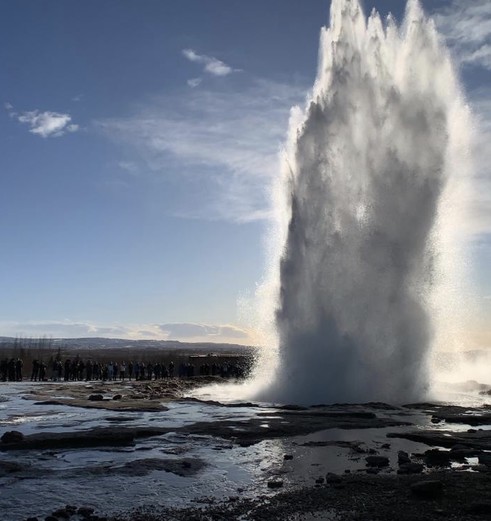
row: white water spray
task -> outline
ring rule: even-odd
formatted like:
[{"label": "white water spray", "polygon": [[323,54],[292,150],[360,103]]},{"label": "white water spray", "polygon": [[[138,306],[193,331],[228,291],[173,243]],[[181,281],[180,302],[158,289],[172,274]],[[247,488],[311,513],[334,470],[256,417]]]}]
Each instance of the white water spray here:
[{"label": "white water spray", "polygon": [[385,27],[376,11],[367,20],[357,0],[331,0],[330,27],[321,30],[318,76],[305,110],[293,109],[288,149],[284,158],[281,208],[280,241],[283,246],[272,279],[278,295],[271,308],[275,310],[278,336],[277,360],[260,359],[258,367],[271,369],[270,376],[263,379],[256,398],[269,401],[304,403],[381,400],[395,402],[423,399],[429,387],[428,359],[431,346],[440,339],[442,303],[456,252],[452,231],[458,212],[454,204],[458,180],[463,174],[470,131],[469,117],[451,61],[431,21],[426,18],[417,0],[408,1],[405,19],[400,29],[389,16]]},{"label": "white water spray", "polygon": [[390,16],[384,25],[375,11],[366,19],[358,0],[331,0],[330,27],[321,30],[317,78],[304,110],[294,106],[291,112],[289,135],[282,163],[282,175],[273,196],[277,217],[276,226],[269,240],[270,262],[266,280],[257,290],[255,327],[263,334],[263,346],[252,379],[240,385],[210,386],[196,391],[195,395],[222,400],[254,399],[269,402],[314,404],[345,401],[364,402],[375,400],[406,402],[426,398],[431,383],[430,356],[434,347],[451,351],[462,347],[463,281],[460,223],[464,220],[467,183],[471,169],[469,153],[472,130],[470,113],[464,101],[450,57],[431,20],[426,18],[417,0],[408,0],[405,18],[400,28]]}]

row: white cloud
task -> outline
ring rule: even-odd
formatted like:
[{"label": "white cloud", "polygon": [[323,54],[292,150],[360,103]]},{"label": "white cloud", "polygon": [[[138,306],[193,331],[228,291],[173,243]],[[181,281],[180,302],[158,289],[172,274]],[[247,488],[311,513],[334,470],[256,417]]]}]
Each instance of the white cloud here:
[{"label": "white cloud", "polygon": [[117,164],[121,169],[133,175],[137,175],[139,171],[138,165],[135,163],[131,161],[119,161]]},{"label": "white cloud", "polygon": [[187,80],[188,87],[195,88],[201,84],[202,80],[202,78],[198,77],[199,78],[194,78]]},{"label": "white cloud", "polygon": [[139,324],[129,325],[111,324],[107,325],[95,324],[90,322],[63,320],[64,321],[32,322],[21,323],[17,322],[0,322],[0,335],[17,337],[86,338],[94,338],[98,337],[128,339],[178,340],[186,342],[203,342],[252,344],[254,336],[253,332],[233,325],[217,325],[185,323],[151,324]]},{"label": "white cloud", "polygon": [[41,337],[45,336],[58,338],[62,337],[73,338],[106,336],[116,338],[122,337],[125,338],[128,333],[128,328],[120,326],[101,326],[85,322],[65,320],[61,321],[34,321],[22,323],[20,322],[0,322],[0,334],[3,336],[13,336],[30,337],[37,336]]},{"label": "white cloud", "polygon": [[445,36],[459,62],[465,65],[477,66],[491,70],[491,2],[487,0],[452,0],[449,5],[437,10],[434,15],[435,20],[439,29]]},{"label": "white cloud", "polygon": [[189,323],[173,323],[169,324],[164,324],[159,326],[162,332],[164,332],[168,338],[179,338],[183,339],[204,338],[212,339],[227,338],[233,338],[240,340],[250,339],[248,331],[231,325],[213,325]]},{"label": "white cloud", "polygon": [[14,107],[9,103],[5,103],[4,105],[11,118],[17,119],[20,123],[25,124],[29,127],[29,132],[40,136],[44,138],[51,137],[59,137],[67,133],[72,133],[79,130],[79,125],[71,123],[72,117],[68,114],[59,113],[49,111],[41,112],[37,110],[20,112],[20,113],[14,111]]},{"label": "white cloud", "polygon": [[201,64],[204,66],[204,71],[212,75],[217,76],[226,76],[230,74],[236,70],[216,58],[210,56],[197,54],[193,49],[184,49],[182,53],[189,61]]},{"label": "white cloud", "polygon": [[199,199],[192,202],[182,201],[178,210],[171,211],[179,216],[214,219],[221,219],[244,222],[267,218],[270,214],[270,189],[272,181],[278,172],[278,152],[284,141],[288,126],[289,110],[292,105],[304,101],[305,88],[266,81],[254,81],[241,91],[222,91],[192,90],[170,97],[156,99],[151,103],[139,108],[132,117],[101,121],[97,124],[107,136],[124,144],[128,153],[127,143],[131,144],[146,163],[149,169],[159,176],[180,176],[181,185],[199,190]]}]

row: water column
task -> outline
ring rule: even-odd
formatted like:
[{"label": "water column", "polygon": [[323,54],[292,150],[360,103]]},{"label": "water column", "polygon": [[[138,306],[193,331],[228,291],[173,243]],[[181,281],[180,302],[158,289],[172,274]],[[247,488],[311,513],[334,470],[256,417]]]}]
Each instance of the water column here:
[{"label": "water column", "polygon": [[452,63],[432,21],[426,18],[417,0],[409,0],[401,28],[389,17],[384,24],[375,11],[366,19],[358,0],[332,0],[329,27],[321,29],[318,74],[304,110],[294,109],[288,151],[284,158],[281,203],[284,207],[283,242],[278,252],[277,291],[271,307],[275,310],[278,339],[276,368],[256,397],[273,402],[320,403],[339,401],[365,402],[370,400],[407,401],[423,399],[429,387],[428,356],[437,332],[431,309],[432,296],[442,272],[439,235],[444,233],[441,216],[443,196],[455,169],[452,160],[466,135],[467,112]]}]

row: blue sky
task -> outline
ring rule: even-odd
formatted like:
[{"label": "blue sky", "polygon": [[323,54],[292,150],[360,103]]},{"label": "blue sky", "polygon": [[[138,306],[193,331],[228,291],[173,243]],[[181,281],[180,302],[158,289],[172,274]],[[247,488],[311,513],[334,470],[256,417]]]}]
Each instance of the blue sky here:
[{"label": "blue sky", "polygon": [[[236,302],[253,294],[265,271],[264,237],[270,221],[270,186],[278,172],[277,157],[286,133],[290,106],[302,102],[315,77],[319,30],[328,20],[329,0],[181,0],[177,1],[95,0],[3,0],[0,21],[0,86],[4,108],[0,115],[0,156],[1,174],[0,335],[97,336],[250,342],[254,337]],[[491,336],[485,324],[491,316],[491,153],[488,145],[491,134],[491,5],[488,0],[423,1],[424,8],[435,15],[459,65],[468,96],[479,121],[476,191],[468,226],[469,244],[473,251],[472,268],[482,315],[478,334],[488,342]],[[379,1],[372,4],[385,15],[389,9],[401,20],[405,1]]]}]

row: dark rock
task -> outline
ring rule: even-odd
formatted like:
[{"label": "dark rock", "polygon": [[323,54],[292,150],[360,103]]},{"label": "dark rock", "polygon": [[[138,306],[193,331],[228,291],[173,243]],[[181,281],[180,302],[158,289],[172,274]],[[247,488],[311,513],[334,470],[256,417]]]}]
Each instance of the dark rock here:
[{"label": "dark rock", "polygon": [[52,512],[52,514],[53,516],[59,519],[68,519],[70,518],[72,514],[67,511],[66,509],[62,508]]},{"label": "dark rock", "polygon": [[466,447],[468,446],[461,444],[458,443],[454,445],[449,449],[452,451],[468,448]]},{"label": "dark rock", "polygon": [[112,399],[115,400],[120,400],[122,399],[122,395],[121,394],[118,394],[114,395]]},{"label": "dark rock", "polygon": [[90,516],[94,513],[95,509],[91,507],[80,507],[77,512],[78,515],[84,518],[88,518]]},{"label": "dark rock", "polygon": [[385,443],[381,445],[381,448],[384,449],[389,449],[391,448],[391,444],[389,443]]},{"label": "dark rock", "polygon": [[401,465],[400,466],[397,472],[399,474],[413,474],[422,473],[424,469],[424,465],[420,463],[409,462]]},{"label": "dark rock", "polygon": [[450,448],[457,444],[461,444],[473,448],[483,450],[491,450],[491,438],[486,430],[481,431],[479,430],[472,433],[457,431],[421,430],[417,431],[408,431],[391,432],[387,433],[387,438],[401,438],[436,447],[441,447]]},{"label": "dark rock", "polygon": [[431,421],[433,424],[437,424],[442,422],[442,419],[435,416],[434,415],[431,419]]},{"label": "dark rock", "polygon": [[284,460],[291,460],[293,459],[293,455],[289,454],[285,454],[284,456]]},{"label": "dark rock", "polygon": [[65,509],[70,515],[74,515],[76,513],[77,509],[77,507],[72,505],[67,505],[66,504]]},{"label": "dark rock", "polygon": [[378,453],[377,452],[375,449],[371,448],[368,450],[368,454],[374,455]]},{"label": "dark rock", "polygon": [[443,419],[448,423],[453,423],[468,424],[472,426],[488,425],[491,421],[491,414],[444,414]]},{"label": "dark rock", "polygon": [[104,398],[102,394],[93,394],[88,397],[89,402],[90,401],[103,401]]},{"label": "dark rock", "polygon": [[470,448],[463,448],[451,449],[451,457],[453,460],[464,461],[466,457],[467,458],[476,456],[480,454],[480,451]]},{"label": "dark rock", "polygon": [[333,473],[328,473],[325,479],[326,483],[330,484],[334,484],[341,483],[342,481],[341,477]]},{"label": "dark rock", "polygon": [[268,488],[275,489],[283,487],[283,481],[279,480],[272,480],[267,483]]},{"label": "dark rock", "polygon": [[24,438],[24,436],[21,432],[17,431],[8,431],[3,434],[1,438],[2,443],[15,443],[22,442]]},{"label": "dark rock", "polygon": [[365,471],[369,474],[378,474],[380,472],[380,468],[376,467],[370,467]]},{"label": "dark rock", "polygon": [[388,458],[384,456],[367,456],[365,459],[368,467],[375,467],[380,468],[385,467],[389,465],[389,458]]},{"label": "dark rock", "polygon": [[490,515],[491,513],[491,501],[482,501],[471,504],[468,509],[469,513],[479,515]]},{"label": "dark rock", "polygon": [[325,478],[321,477],[315,480],[316,485],[317,484],[322,484],[324,483],[324,479]]},{"label": "dark rock", "polygon": [[160,471],[169,472],[184,477],[192,476],[198,474],[206,464],[198,458],[190,458],[182,460],[178,459],[145,458],[126,462],[124,465],[115,467],[106,465],[92,467],[87,470],[90,474],[98,476],[116,475],[127,476],[145,476],[154,471]]},{"label": "dark rock", "polygon": [[399,451],[398,454],[398,463],[399,465],[403,465],[411,462],[411,461],[407,452],[403,451]]},{"label": "dark rock", "polygon": [[443,485],[441,481],[437,480],[427,480],[414,483],[410,486],[411,491],[415,496],[426,499],[433,499],[439,497],[443,492]]},{"label": "dark rock", "polygon": [[30,517],[25,520],[27,521],[39,521],[37,517]]},{"label": "dark rock", "polygon": [[0,461],[0,476],[2,476],[6,474],[13,474],[11,473],[19,472],[26,469],[26,466],[24,466],[18,463],[14,462],[4,461]]},{"label": "dark rock", "polygon": [[60,521],[57,518],[51,515],[50,515],[46,517],[45,516],[45,521]]},{"label": "dark rock", "polygon": [[489,467],[491,467],[491,453],[483,453],[485,452],[478,454],[478,459],[479,463],[485,465]]},{"label": "dark rock", "polygon": [[451,455],[450,451],[445,451],[437,449],[431,449],[424,452],[424,457],[427,464],[433,466],[449,466],[451,459]]},{"label": "dark rock", "polygon": [[102,446],[117,446],[134,445],[136,438],[142,438],[164,434],[168,432],[169,428],[151,427],[138,427],[130,428],[108,427],[97,427],[88,430],[71,432],[41,432],[25,436],[23,441],[15,443],[0,443],[0,451],[21,450],[38,450],[91,447]]}]

